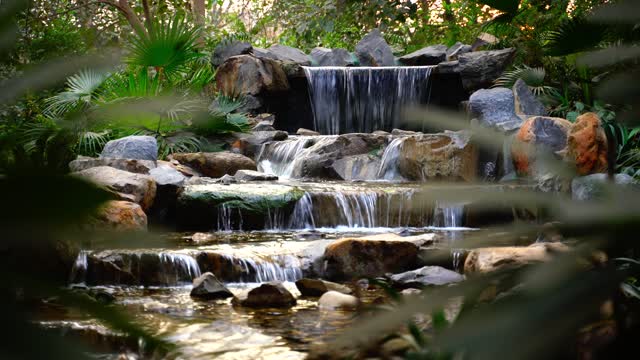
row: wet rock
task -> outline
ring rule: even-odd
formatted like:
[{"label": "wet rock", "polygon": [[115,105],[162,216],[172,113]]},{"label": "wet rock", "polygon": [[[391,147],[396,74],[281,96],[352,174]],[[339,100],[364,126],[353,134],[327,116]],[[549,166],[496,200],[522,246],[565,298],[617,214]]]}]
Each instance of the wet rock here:
[{"label": "wet rock", "polygon": [[130,231],[147,230],[147,217],[145,213],[138,204],[126,201],[114,201],[107,201],[90,220],[87,226],[94,229],[103,230]]},{"label": "wet rock", "polygon": [[419,132],[407,130],[404,130],[395,128],[391,131],[391,135],[398,136],[418,135],[422,134]]},{"label": "wet rock", "polygon": [[95,158],[80,156],[69,163],[69,168],[71,172],[76,172],[99,166],[107,166],[130,172],[144,174],[148,174],[150,170],[154,169],[156,166],[156,162],[149,160],[128,159],[112,158]]},{"label": "wet rock", "polygon": [[289,90],[289,83],[285,73],[280,63],[270,59],[263,58],[259,59],[249,55],[242,55],[229,58],[219,67],[216,73],[216,85],[218,90],[224,94],[229,96],[248,95],[254,96],[262,94],[266,92],[280,92]]},{"label": "wet rock", "polygon": [[299,128],[296,133],[297,135],[302,136],[316,136],[320,135],[320,133],[315,131],[303,128]]},{"label": "wet rock", "polygon": [[374,135],[383,136],[388,136],[392,134],[386,131],[378,130],[375,131],[371,133]]},{"label": "wet rock", "polygon": [[516,171],[520,174],[524,174],[545,173],[544,169],[538,169],[535,165],[535,158],[542,152],[546,152],[557,155],[567,147],[567,137],[572,125],[569,121],[560,118],[544,117],[539,116],[532,117],[525,121],[516,135],[511,148],[511,152]]},{"label": "wet rock", "polygon": [[268,48],[269,57],[273,58],[273,59],[285,62],[289,62],[301,65],[310,65],[311,62],[308,56],[302,51],[296,48],[291,47],[280,44],[275,44]]},{"label": "wet rock", "polygon": [[285,288],[281,282],[268,282],[247,292],[245,292],[234,297],[232,303],[237,306],[241,306],[255,308],[284,308],[293,306],[296,304],[296,300],[292,294]]},{"label": "wet rock", "polygon": [[258,132],[254,132],[250,134],[243,134],[231,145],[232,149],[244,155],[252,158],[259,154],[259,152],[263,144],[270,142],[287,140],[288,136],[288,133],[284,131],[262,131]]},{"label": "wet rock", "polygon": [[470,140],[470,136],[463,132],[447,132],[440,134],[429,134],[407,137],[401,145],[398,160],[398,168],[401,175],[408,180],[423,181],[427,180],[440,179],[471,181],[475,179],[477,172],[477,150]]},{"label": "wet rock", "polygon": [[403,56],[399,58],[399,62],[404,65],[411,66],[436,65],[446,60],[447,54],[447,47],[444,45],[434,45],[426,47]]},{"label": "wet rock", "polygon": [[548,115],[544,106],[531,91],[526,83],[522,79],[518,79],[513,86],[513,93],[515,101],[515,112],[518,114],[532,116],[545,116]]},{"label": "wet rock", "polygon": [[134,202],[140,204],[143,210],[149,209],[153,203],[156,193],[156,183],[150,176],[146,175],[133,173],[105,166],[100,166],[73,173],[73,175],[84,178],[96,184],[104,187],[115,192],[125,194],[125,198],[129,199]]},{"label": "wet rock", "polygon": [[272,122],[264,121],[260,121],[259,123],[255,125],[252,129],[254,131],[262,132],[263,131],[269,131],[273,132],[277,130],[272,126]]},{"label": "wet rock", "polygon": [[226,212],[233,215],[223,219],[230,221],[233,228],[239,228],[241,224],[243,230],[264,229],[266,218],[275,211],[292,211],[295,204],[305,193],[293,186],[269,183],[247,183],[226,185],[215,183],[205,183],[200,185],[186,185],[178,197],[177,212],[178,225],[185,230],[209,230],[216,225],[216,220]]},{"label": "wet rock", "polygon": [[414,287],[435,286],[446,285],[464,281],[464,276],[454,271],[437,266],[426,266],[419,269],[398,274],[392,275],[390,278],[394,285],[403,288]]},{"label": "wet rock", "polygon": [[610,186],[614,184],[617,186],[639,189],[638,184],[634,178],[626,174],[615,174],[613,182],[609,182],[608,175],[603,173],[599,174],[595,174],[574,178],[571,183],[572,198],[575,200],[584,201],[599,199],[602,199],[606,193],[606,186]]},{"label": "wet rock", "polygon": [[330,49],[322,47],[317,47],[312,49],[310,55],[313,61],[314,65],[321,66],[355,66],[355,60],[351,54],[347,50],[338,48],[334,49]]},{"label": "wet rock", "polygon": [[505,247],[483,248],[475,249],[470,251],[466,259],[464,266],[464,273],[468,275],[492,272],[507,267],[516,267],[534,263],[544,262],[550,260],[553,254],[569,250],[567,246],[561,243],[542,243],[533,245],[526,247]]},{"label": "wet rock", "polygon": [[218,239],[219,238],[212,233],[195,232],[191,237],[187,237],[186,240],[194,244],[203,244],[217,241]]},{"label": "wet rock", "polygon": [[469,99],[468,107],[473,116],[477,117],[480,124],[485,127],[495,129],[502,132],[508,132],[519,128],[522,124],[522,119],[516,115],[515,106],[514,94],[510,89],[504,88],[493,88],[489,89],[480,89],[473,93]]},{"label": "wet rock", "polygon": [[472,51],[472,47],[469,45],[464,44],[460,42],[456,42],[456,43],[449,48],[448,48],[446,53],[447,57],[447,60],[451,61],[453,60],[457,60],[458,56]]},{"label": "wet rock", "polygon": [[163,186],[168,186],[179,187],[183,185],[187,178],[187,177],[173,167],[169,165],[163,164],[158,164],[158,166],[150,171],[149,174],[156,183],[158,187]]},{"label": "wet rock", "polygon": [[606,134],[601,124],[599,117],[594,113],[585,113],[577,118],[569,132],[567,140],[567,159],[575,165],[579,175],[586,175],[596,173],[606,172],[608,167],[608,162],[607,158],[608,146]]},{"label": "wet rock", "polygon": [[163,165],[171,167],[179,172],[188,178],[196,176],[196,177],[201,176],[202,176],[202,174],[188,166],[180,164],[179,162],[175,160],[171,161],[166,161],[158,160],[157,162],[158,166]]},{"label": "wet rock", "polygon": [[188,178],[179,171],[173,166],[166,162],[158,163],[158,167],[154,169],[150,172],[150,176],[155,180],[157,188],[153,206],[148,210],[149,222],[152,224],[158,224],[169,225],[174,223],[175,218],[176,204],[178,193]]},{"label": "wet rock", "polygon": [[459,61],[455,60],[453,61],[448,61],[439,63],[435,69],[434,72],[438,74],[456,74],[460,72],[459,63]]},{"label": "wet rock", "polygon": [[211,64],[215,67],[219,66],[223,63],[229,58],[235,56],[249,54],[253,51],[252,45],[246,42],[234,41],[230,42],[222,42],[217,45],[214,50],[211,59]]},{"label": "wet rock", "polygon": [[216,179],[216,182],[225,185],[229,185],[235,183],[239,182],[238,181],[235,177],[228,174],[226,174],[224,175],[218,179]]},{"label": "wet rock", "polygon": [[193,287],[189,295],[192,297],[208,300],[223,299],[233,297],[233,295],[211,272],[207,272],[198,277],[193,280]]},{"label": "wet rock", "polygon": [[515,54],[515,48],[509,48],[500,50],[479,51],[469,52],[458,56],[458,70],[461,76],[462,82],[464,89],[470,92],[483,88],[489,88],[493,83],[503,72],[513,59]]},{"label": "wet rock", "polygon": [[156,139],[151,136],[128,136],[126,137],[109,141],[104,147],[100,157],[105,158],[112,158],[131,159],[157,161],[158,146]]},{"label": "wet rock", "polygon": [[300,292],[304,296],[309,296],[316,297],[321,296],[328,291],[332,291],[341,293],[346,294],[351,294],[352,292],[350,288],[344,285],[336,283],[323,280],[317,279],[304,278],[296,281],[296,286]]},{"label": "wet rock", "polygon": [[340,239],[326,247],[324,257],[327,277],[331,279],[349,279],[365,277],[374,277],[381,276],[387,273],[393,273],[405,271],[415,267],[418,259],[418,245],[409,241],[404,241],[401,237],[387,234],[367,237]]},{"label": "wet rock", "polygon": [[338,174],[341,179],[346,180],[362,180],[377,179],[377,173],[380,167],[380,158],[369,154],[362,154],[360,155],[354,155],[345,157],[335,161],[332,165],[333,170]]},{"label": "wet rock", "polygon": [[171,158],[183,164],[190,166],[206,176],[216,178],[224,176],[225,174],[232,175],[238,171],[243,169],[250,170],[257,170],[255,162],[251,159],[243,155],[224,151],[211,153],[206,152],[194,153],[178,153],[170,155]]},{"label": "wet rock", "polygon": [[364,36],[362,40],[356,45],[355,52],[361,66],[395,66],[395,59],[391,48],[384,39],[379,29],[374,29]]},{"label": "wet rock", "polygon": [[239,170],[235,173],[234,178],[239,181],[278,181],[278,176],[261,172],[250,170]]},{"label": "wet rock", "polygon": [[322,310],[355,310],[358,306],[359,300],[354,296],[335,291],[328,291],[321,296],[318,301],[319,308]]}]

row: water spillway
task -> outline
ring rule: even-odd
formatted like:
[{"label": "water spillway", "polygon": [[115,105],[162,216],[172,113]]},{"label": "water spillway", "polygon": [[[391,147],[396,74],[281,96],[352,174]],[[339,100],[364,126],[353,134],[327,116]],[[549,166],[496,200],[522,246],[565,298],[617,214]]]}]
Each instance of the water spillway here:
[{"label": "water spillway", "polygon": [[390,130],[403,125],[402,111],[405,107],[428,103],[430,98],[430,77],[434,66],[410,66],[408,67],[304,67],[308,84],[310,100],[313,113],[315,130],[323,134],[338,134],[356,132],[371,132],[377,130]]}]

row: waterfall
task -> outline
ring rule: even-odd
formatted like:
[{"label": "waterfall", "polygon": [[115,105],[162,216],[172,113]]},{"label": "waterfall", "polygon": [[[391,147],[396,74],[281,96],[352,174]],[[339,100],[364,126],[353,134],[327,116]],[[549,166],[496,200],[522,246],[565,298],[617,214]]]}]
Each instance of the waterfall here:
[{"label": "waterfall", "polygon": [[335,134],[355,132],[371,132],[377,130],[390,130],[401,125],[401,112],[404,107],[429,103],[429,79],[433,66],[413,66],[411,67],[303,67],[307,79],[314,120],[315,130],[323,134]]},{"label": "waterfall", "polygon": [[298,200],[295,206],[289,225],[290,229],[311,229],[315,228],[315,223],[313,213],[313,201],[311,196],[309,193],[305,193],[300,200]]},{"label": "waterfall", "polygon": [[258,170],[270,174],[276,175],[283,179],[288,179],[296,176],[296,170],[305,158],[314,153],[320,147],[335,139],[335,137],[329,136],[314,136],[310,137],[304,136],[302,137],[293,137],[287,140],[263,144],[257,159],[258,166]]},{"label": "waterfall", "polygon": [[220,254],[225,258],[232,263],[239,265],[242,271],[241,278],[241,282],[257,282],[259,283],[273,281],[288,281],[293,282],[303,278],[302,265],[301,261],[293,255],[275,255],[266,259],[240,258],[225,254]]},{"label": "waterfall", "polygon": [[[158,253],[161,266],[164,270],[164,278],[169,279],[171,275],[176,279],[176,282],[190,282],[195,278],[200,276],[201,272],[197,262],[191,255],[172,253]],[[173,281],[167,280],[167,284]],[[173,274],[168,274],[172,271],[173,271]]]},{"label": "waterfall", "polygon": [[464,204],[454,204],[442,203],[436,202],[434,209],[433,222],[433,226],[447,228],[458,228],[463,226]]},{"label": "waterfall", "polygon": [[85,250],[81,250],[75,260],[71,271],[69,280],[69,284],[79,284],[86,285],[86,280],[88,265],[88,256],[89,252]]},{"label": "waterfall", "polygon": [[383,153],[381,163],[377,173],[377,178],[387,180],[403,180],[402,176],[399,173],[398,166],[398,162],[402,145],[406,137],[394,138],[385,149]]}]

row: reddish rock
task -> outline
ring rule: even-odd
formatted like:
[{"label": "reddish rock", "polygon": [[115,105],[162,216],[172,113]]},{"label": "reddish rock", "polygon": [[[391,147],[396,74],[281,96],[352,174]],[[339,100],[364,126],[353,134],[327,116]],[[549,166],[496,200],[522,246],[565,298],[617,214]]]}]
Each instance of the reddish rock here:
[{"label": "reddish rock", "polygon": [[585,113],[577,118],[570,131],[568,136],[567,147],[567,159],[576,165],[577,172],[581,175],[586,175],[596,173],[606,172],[608,163],[607,160],[607,140],[605,132],[601,125],[601,121],[595,113]]},{"label": "reddish rock", "polygon": [[561,243],[537,243],[527,247],[504,247],[482,248],[475,249],[469,252],[464,264],[464,273],[468,275],[473,274],[486,273],[498,270],[505,267],[517,267],[529,264],[542,262],[550,260],[553,254],[569,250],[567,246]]},{"label": "reddish rock", "polygon": [[147,227],[147,216],[139,205],[135,203],[126,201],[108,201],[92,219],[91,224],[92,227],[100,229],[108,229],[122,231],[145,230]]},{"label": "reddish rock", "polygon": [[573,123],[561,118],[557,118],[540,116],[535,116],[528,119],[523,123],[513,142],[511,150],[515,168],[518,173],[524,175],[531,174],[531,167],[535,160],[537,151],[542,150],[547,150],[557,154],[566,148],[568,135]]},{"label": "reddish rock", "polygon": [[257,170],[255,162],[251,159],[243,155],[224,151],[212,153],[203,152],[199,153],[178,153],[170,155],[172,159],[177,161],[194,169],[206,176],[216,178],[226,175],[233,175],[239,170],[245,169],[248,170]]}]

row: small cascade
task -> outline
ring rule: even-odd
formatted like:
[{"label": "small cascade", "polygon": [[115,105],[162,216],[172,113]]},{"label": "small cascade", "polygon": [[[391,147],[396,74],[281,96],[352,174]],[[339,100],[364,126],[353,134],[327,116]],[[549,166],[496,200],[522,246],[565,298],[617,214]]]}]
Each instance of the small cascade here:
[{"label": "small cascade", "polygon": [[458,204],[436,203],[436,206],[434,208],[433,223],[432,225],[436,227],[451,228],[458,228],[463,226],[464,204]]},{"label": "small cascade", "polygon": [[455,271],[462,272],[464,264],[463,265],[462,261],[464,257],[464,250],[456,249],[452,249],[451,252],[453,260],[453,268]]},{"label": "small cascade", "polygon": [[241,282],[257,282],[259,283],[273,281],[287,281],[294,282],[303,278],[302,264],[300,260],[293,255],[275,255],[265,259],[241,258],[235,257],[231,255],[222,254],[229,262],[237,266],[241,269],[241,274],[238,275]]},{"label": "small cascade", "polygon": [[86,285],[86,281],[88,266],[88,256],[89,252],[85,250],[81,250],[78,255],[74,263],[71,271],[69,280],[69,284],[79,284]]},{"label": "small cascade", "polygon": [[262,145],[260,152],[257,159],[258,166],[258,170],[265,173],[277,175],[282,178],[290,178],[294,168],[294,163],[296,159],[302,151],[313,143],[314,137],[296,137],[286,140]]},{"label": "small cascade", "polygon": [[306,75],[314,119],[315,130],[323,134],[335,134],[355,132],[371,132],[377,130],[390,130],[401,125],[401,113],[404,107],[428,103],[430,94],[429,79],[434,66],[413,66],[409,67],[303,67]]},{"label": "small cascade", "polygon": [[174,253],[167,253],[163,252],[158,254],[160,260],[161,268],[165,270],[164,277],[169,285],[172,281],[169,279],[176,279],[176,282],[190,282],[195,278],[200,276],[201,272],[197,261],[190,255]]},{"label": "small cascade", "polygon": [[403,180],[402,176],[399,173],[398,166],[398,162],[402,146],[406,138],[402,137],[393,139],[385,149],[383,153],[381,163],[377,173],[377,178],[387,180]]},{"label": "small cascade", "polygon": [[315,224],[313,212],[313,201],[310,193],[305,193],[300,200],[296,203],[289,225],[289,228],[294,229],[312,229],[316,227]]},{"label": "small cascade", "polygon": [[229,206],[226,202],[218,207],[218,211],[217,228],[222,231],[230,231],[234,230],[233,221],[235,215],[238,220],[239,225],[237,230],[242,230],[242,215],[241,211]]}]

